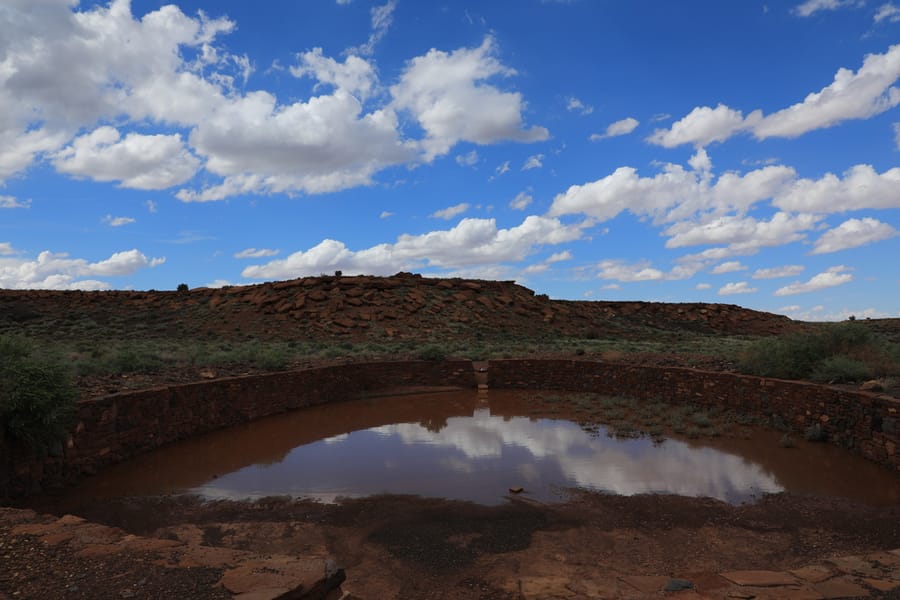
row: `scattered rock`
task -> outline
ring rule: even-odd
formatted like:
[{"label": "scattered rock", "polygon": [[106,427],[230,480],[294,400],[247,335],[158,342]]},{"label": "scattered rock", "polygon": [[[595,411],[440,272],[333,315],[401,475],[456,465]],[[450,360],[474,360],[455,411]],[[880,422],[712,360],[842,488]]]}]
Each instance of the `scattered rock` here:
[{"label": "scattered rock", "polygon": [[882,382],[878,380],[870,380],[865,382],[860,385],[860,389],[864,391],[876,392],[880,392],[884,391],[884,388]]},{"label": "scattered rock", "polygon": [[675,592],[693,589],[694,585],[691,581],[683,579],[670,579],[664,588],[664,591],[669,592]]}]

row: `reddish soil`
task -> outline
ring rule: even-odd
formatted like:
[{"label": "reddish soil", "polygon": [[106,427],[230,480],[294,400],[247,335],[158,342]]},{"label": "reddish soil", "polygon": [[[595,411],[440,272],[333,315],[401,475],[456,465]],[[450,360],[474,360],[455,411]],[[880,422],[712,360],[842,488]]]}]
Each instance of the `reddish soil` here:
[{"label": "reddish soil", "polygon": [[512,498],[508,504],[495,507],[412,497],[375,497],[328,505],[276,497],[254,503],[206,502],[184,497],[142,498],[105,501],[87,506],[55,506],[56,512],[75,512],[97,522],[124,528],[131,533],[181,540],[200,539],[209,545],[283,554],[302,554],[324,549],[348,571],[343,589],[358,598],[445,599],[593,598],[606,596],[623,576],[649,575],[689,579],[701,590],[723,571],[753,569],[781,570],[793,569],[829,558],[900,547],[900,507],[874,508],[834,499],[786,495],[768,496],[753,504],[734,506],[713,500],[649,495],[626,497],[578,492],[568,504],[542,505]]}]

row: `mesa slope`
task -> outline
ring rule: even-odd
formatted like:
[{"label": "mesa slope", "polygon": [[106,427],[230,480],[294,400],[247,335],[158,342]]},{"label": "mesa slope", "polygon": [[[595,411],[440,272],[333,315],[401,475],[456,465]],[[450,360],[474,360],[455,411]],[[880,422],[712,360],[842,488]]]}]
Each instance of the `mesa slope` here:
[{"label": "mesa slope", "polygon": [[101,292],[0,290],[0,331],[69,337],[86,335],[167,337],[171,336],[230,337],[251,335],[271,339],[404,339],[427,340],[498,336],[515,338],[619,336],[633,338],[658,332],[683,331],[712,334],[745,335],[779,334],[797,326],[787,317],[747,309],[728,304],[589,301],[551,300],[513,282],[430,278],[403,273],[390,277],[352,276],[320,276],[264,284],[213,289],[199,288],[183,292],[149,291],[105,291]]}]

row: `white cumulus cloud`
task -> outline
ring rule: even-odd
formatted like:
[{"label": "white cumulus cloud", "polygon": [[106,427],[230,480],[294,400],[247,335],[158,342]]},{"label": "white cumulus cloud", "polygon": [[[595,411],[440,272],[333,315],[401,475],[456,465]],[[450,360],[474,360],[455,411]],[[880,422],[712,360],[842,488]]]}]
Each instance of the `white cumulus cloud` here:
[{"label": "white cumulus cloud", "polygon": [[731,216],[718,218],[704,223],[697,224],[689,222],[678,223],[666,230],[665,234],[670,236],[666,243],[666,247],[673,248],[705,244],[725,244],[756,248],[778,246],[805,239],[805,231],[813,229],[821,219],[818,215],[806,214],[798,214],[794,215],[779,211],[768,220],[758,220],[752,217]]},{"label": "white cumulus cloud", "polygon": [[[199,13],[190,17],[172,3],[135,18],[128,0],[82,6],[69,0],[41,0],[39,10],[33,1],[11,0],[4,5],[0,35],[0,182],[28,168],[38,156],[47,155],[59,172],[138,189],[162,189],[187,182],[202,168],[206,187],[180,189],[176,196],[184,201],[213,201],[241,194],[316,194],[372,184],[375,174],[390,166],[427,160],[446,153],[460,140],[488,145],[503,140],[526,142],[548,138],[546,128],[525,126],[522,119],[525,102],[520,93],[502,90],[497,82],[516,73],[498,60],[495,38],[488,36],[480,46],[448,52],[434,50],[410,60],[390,92],[378,83],[376,64],[366,58],[391,26],[396,0],[372,8],[370,40],[337,61],[316,48],[299,54],[291,74],[315,79],[314,95],[286,101],[265,90],[244,91],[254,68],[249,56],[230,54],[220,40],[236,29],[236,22]],[[404,137],[397,111],[411,114],[424,129],[424,138]]]},{"label": "white cumulus cloud", "polygon": [[549,133],[544,127],[525,128],[522,120],[523,100],[520,93],[502,91],[488,81],[498,77],[508,77],[515,74],[514,70],[503,65],[496,57],[496,42],[489,35],[478,48],[461,48],[450,53],[434,49],[410,61],[399,82],[390,88],[394,108],[411,112],[427,135],[422,143],[426,159],[445,154],[456,142],[465,141],[481,144],[489,144],[504,140],[530,142],[548,139]]},{"label": "white cumulus cloud", "polygon": [[452,229],[433,231],[419,235],[402,234],[393,245],[386,243],[356,251],[349,249],[343,242],[327,239],[305,251],[298,251],[283,259],[244,268],[242,276],[254,279],[277,279],[311,275],[339,269],[349,274],[367,274],[384,275],[403,270],[415,270],[427,268],[456,269],[458,273],[487,268],[499,273],[499,263],[520,261],[540,247],[555,245],[579,239],[585,224],[565,225],[556,219],[529,215],[520,225],[506,229],[498,229],[494,219],[464,219]]},{"label": "white cumulus cloud", "polygon": [[724,141],[736,133],[746,128],[744,117],[741,112],[720,104],[715,108],[705,107],[696,107],[686,116],[672,125],[670,129],[659,129],[646,139],[650,142],[667,148],[671,148],[684,144],[692,144],[698,147],[702,147],[714,142]]},{"label": "white cumulus cloud", "polygon": [[738,261],[728,261],[719,264],[710,271],[711,274],[724,274],[745,270],[748,268]]},{"label": "white cumulus cloud", "polygon": [[[0,40],[0,106],[4,106],[4,116],[0,121],[0,178],[27,167],[38,153],[58,150],[75,131],[92,128],[99,120],[118,121],[124,116],[134,121],[155,120],[182,125],[191,125],[226,101],[222,90],[233,79],[225,70],[237,64],[213,49],[213,39],[234,29],[234,24],[227,19],[189,18],[173,5],[168,5],[134,20],[128,0],[117,0],[81,11],[69,0],[43,0],[37,9],[34,2],[6,2]],[[204,67],[219,74],[216,84],[202,77],[197,70]],[[196,61],[186,62],[185,53],[197,54]]]},{"label": "white cumulus cloud", "polygon": [[756,293],[759,289],[751,287],[745,280],[740,282],[731,282],[721,287],[718,291],[718,295],[734,295],[741,294]]},{"label": "white cumulus cloud", "polygon": [[753,279],[771,279],[797,276],[805,270],[805,267],[801,265],[784,265],[786,266],[767,268],[757,269],[752,276]]},{"label": "white cumulus cloud", "polygon": [[809,131],[832,126],[849,119],[864,119],[884,112],[900,104],[900,89],[893,86],[900,75],[900,44],[892,46],[885,54],[873,54],[866,57],[861,68],[856,72],[843,68],[838,70],[832,83],[818,92],[809,94],[803,101],[765,117],[754,128],[754,135],[761,140],[770,137],[796,137]]},{"label": "white cumulus cloud", "polygon": [[606,129],[604,134],[593,134],[589,137],[591,141],[596,141],[608,138],[626,135],[631,133],[639,126],[640,122],[632,117],[629,117],[610,124]]},{"label": "white cumulus cloud", "polygon": [[853,275],[847,272],[849,268],[842,265],[838,265],[830,268],[823,272],[816,275],[806,282],[796,282],[778,289],[773,293],[777,296],[782,296],[813,292],[832,287],[843,285],[853,280]]},{"label": "white cumulus cloud", "polygon": [[27,208],[31,206],[31,200],[21,200],[13,196],[4,196],[0,195],[0,208],[5,208],[9,209],[18,208]]},{"label": "white cumulus cloud", "polygon": [[[397,0],[390,0],[385,4],[371,8],[371,26],[372,30],[367,42],[356,48],[349,49],[349,53],[357,53],[361,55],[368,56],[373,54],[376,46],[386,35],[393,22],[393,14],[397,5]],[[343,3],[349,2],[349,0],[345,0]]]},{"label": "white cumulus cloud", "polygon": [[96,181],[119,181],[123,187],[145,190],[159,190],[181,184],[193,177],[200,165],[200,161],[186,148],[179,135],[142,135],[130,132],[124,139],[115,127],[104,126],[74,139],[71,144],[53,155],[53,164],[59,172],[80,177],[88,177]]},{"label": "white cumulus cloud", "polygon": [[900,208],[900,167],[896,167],[879,174],[869,165],[856,165],[847,170],[841,177],[828,172],[817,180],[807,179],[797,179],[773,197],[773,204],[783,210],[831,213],[867,209],[883,209]]},{"label": "white cumulus cloud", "polygon": [[270,257],[278,255],[280,251],[277,249],[271,249],[263,248],[259,249],[255,248],[248,248],[234,254],[234,258],[238,259]]},{"label": "white cumulus cloud", "polygon": [[74,139],[72,144],[52,155],[53,163],[58,171],[80,177],[88,177],[97,181],[119,181],[123,187],[146,190],[159,190],[181,184],[193,177],[200,165],[200,161],[185,147],[180,135],[144,135],[130,133],[123,138],[118,130],[108,125]]},{"label": "white cumulus cloud", "polygon": [[900,105],[900,89],[894,86],[900,75],[900,44],[890,47],[885,53],[867,55],[857,72],[844,68],[838,69],[831,84],[806,96],[802,101],[766,116],[758,109],[745,117],[741,111],[720,104],[715,108],[704,106],[695,108],[686,116],[667,129],[656,130],[647,140],[651,143],[670,148],[685,144],[702,147],[714,142],[721,142],[742,131],[749,131],[759,140],[775,137],[793,138],[814,130],[834,126],[846,120],[869,118]]},{"label": "white cumulus cloud", "polygon": [[825,232],[815,243],[812,254],[823,254],[858,247],[897,236],[899,232],[892,226],[872,218],[865,218],[861,219],[849,219],[838,226]]},{"label": "white cumulus cloud", "polygon": [[900,22],[900,7],[891,3],[885,3],[879,7],[874,17],[874,22],[877,23],[885,22],[892,23]]},{"label": "white cumulus cloud", "polygon": [[679,165],[667,164],[660,173],[652,177],[641,177],[634,167],[620,167],[611,174],[592,182],[573,186],[555,197],[549,213],[554,216],[568,214],[584,213],[600,220],[609,220],[626,211],[640,217],[651,216],[658,222],[670,222],[691,217],[698,213],[722,214],[734,211],[743,212],[758,202],[772,198],[793,181],[797,175],[792,168],[778,166],[769,166],[740,175],[727,172],[714,181],[706,169],[712,162],[707,161],[693,161],[703,169],[688,170]]},{"label": "white cumulus cloud", "polygon": [[666,279],[666,274],[661,270],[651,267],[649,261],[641,261],[637,263],[630,263],[620,260],[608,259],[600,262],[598,266],[598,278],[606,280],[612,280],[624,282],[655,281]]},{"label": "white cumulus cloud", "polygon": [[449,220],[469,210],[471,204],[465,203],[461,203],[456,205],[452,206],[436,211],[430,215],[431,217]]},{"label": "white cumulus cloud", "polygon": [[537,155],[533,155],[527,158],[522,167],[523,171],[540,168],[544,167],[543,166],[544,154],[537,154]]},{"label": "white cumulus cloud", "polygon": [[136,222],[136,219],[129,217],[122,216],[118,217],[114,217],[111,215],[106,215],[102,221],[108,225],[112,227],[119,227],[130,224]]},{"label": "white cumulus cloud", "polygon": [[516,210],[525,210],[533,201],[533,197],[527,192],[523,191],[518,193],[513,200],[510,201],[509,206]]},{"label": "white cumulus cloud", "polygon": [[479,161],[479,156],[477,150],[473,150],[465,154],[457,155],[455,159],[458,165],[463,166],[472,166],[476,165]]},{"label": "white cumulus cloud", "polygon": [[199,153],[207,157],[206,170],[225,177],[224,182],[199,191],[181,190],[177,196],[184,201],[221,200],[231,195],[247,193],[323,193],[371,183],[373,174],[384,167],[411,159],[414,153],[398,139],[396,115],[388,109],[364,114],[360,101],[349,92],[339,88],[329,95],[313,97],[307,102],[297,102],[287,106],[279,105],[276,98],[267,92],[254,92],[234,101],[211,116],[192,132],[189,140]]},{"label": "white cumulus cloud", "polygon": [[794,13],[802,17],[809,17],[818,12],[825,11],[831,11],[847,7],[860,6],[864,3],[862,0],[807,0],[794,8]]},{"label": "white cumulus cloud", "polygon": [[377,77],[374,67],[367,61],[357,56],[348,56],[342,64],[330,57],[324,56],[322,48],[316,47],[310,51],[298,54],[298,65],[289,68],[292,75],[299,78],[310,76],[317,80],[316,88],[327,85],[337,89],[343,90],[362,99],[367,97],[377,83]]},{"label": "white cumulus cloud", "polygon": [[584,104],[580,99],[573,97],[568,97],[566,100],[566,107],[569,112],[576,112],[584,116],[591,114],[594,110],[593,106]]},{"label": "white cumulus cloud", "polygon": [[33,260],[18,258],[7,258],[0,260],[0,288],[19,289],[80,289],[87,290],[108,289],[111,284],[94,278],[101,277],[118,277],[130,275],[144,268],[153,268],[165,262],[165,258],[148,258],[137,249],[112,254],[109,258],[93,263],[81,258],[71,258],[65,253],[42,252]]}]

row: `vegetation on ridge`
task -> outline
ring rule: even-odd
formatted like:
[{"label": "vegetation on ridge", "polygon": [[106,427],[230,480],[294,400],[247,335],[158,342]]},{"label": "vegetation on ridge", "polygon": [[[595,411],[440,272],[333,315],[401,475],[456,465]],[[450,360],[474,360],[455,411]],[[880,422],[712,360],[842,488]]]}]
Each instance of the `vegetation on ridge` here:
[{"label": "vegetation on ridge", "polygon": [[254,372],[282,370],[334,359],[461,359],[480,360],[519,357],[580,357],[654,365],[736,370],[759,375],[839,383],[900,374],[900,320],[866,320],[835,325],[793,322],[786,317],[724,304],[554,300],[511,282],[427,278],[402,272],[392,277],[327,276],[217,289],[180,287],[176,292],[81,292],[0,290],[0,335],[16,335],[65,360],[85,396],[163,384]]},{"label": "vegetation on ridge", "polygon": [[740,370],[753,375],[791,379],[807,379],[822,383],[847,383],[900,374],[900,346],[892,343],[859,322],[848,322],[825,324],[810,332],[789,334],[779,337],[759,339],[748,347],[739,365]]}]

